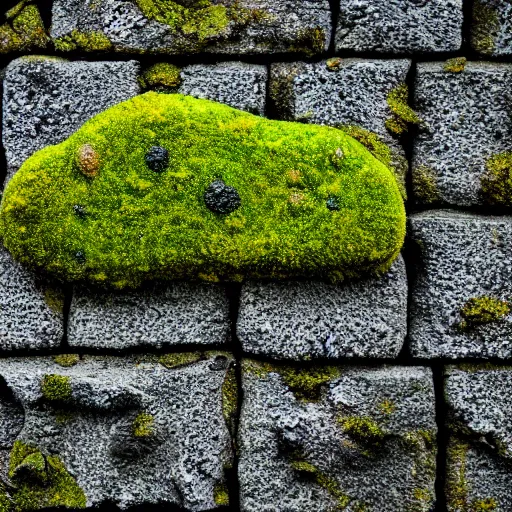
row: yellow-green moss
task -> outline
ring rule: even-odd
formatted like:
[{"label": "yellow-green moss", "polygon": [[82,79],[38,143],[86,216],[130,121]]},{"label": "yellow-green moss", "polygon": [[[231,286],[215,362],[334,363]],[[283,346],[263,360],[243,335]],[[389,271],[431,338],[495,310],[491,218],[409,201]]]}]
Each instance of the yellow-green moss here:
[{"label": "yellow-green moss", "polygon": [[380,445],[387,435],[378,424],[371,417],[355,416],[343,416],[338,418],[338,423],[342,426],[343,431],[359,443],[373,445]]},{"label": "yellow-green moss", "polygon": [[402,83],[390,91],[387,98],[388,105],[393,115],[386,121],[385,125],[388,131],[395,135],[401,135],[408,131],[409,125],[417,125],[421,122],[419,117],[409,105],[408,103],[409,93],[407,84]]},{"label": "yellow-green moss", "polygon": [[167,63],[158,63],[145,70],[140,80],[142,87],[146,89],[163,90],[170,92],[176,91],[181,84],[182,80],[180,75],[181,69],[174,65]]},{"label": "yellow-green moss", "polygon": [[65,299],[65,295],[62,289],[54,288],[46,288],[44,292],[44,299],[46,303],[50,308],[54,312],[59,314],[63,313]]},{"label": "yellow-green moss", "polygon": [[492,55],[495,49],[495,39],[500,27],[498,15],[495,9],[488,4],[485,4],[479,0],[475,0],[473,8],[473,21],[471,35],[471,43],[474,49],[479,52],[488,55]]},{"label": "yellow-green moss", "polygon": [[307,28],[300,31],[295,41],[290,46],[288,50],[293,53],[300,53],[310,57],[324,52],[326,43],[326,34],[323,28],[319,27]]},{"label": "yellow-green moss", "polygon": [[73,30],[71,34],[57,38],[54,42],[56,49],[63,52],[80,50],[85,51],[108,51],[112,49],[112,43],[104,33],[100,32],[82,32],[78,30]]},{"label": "yellow-green moss", "polygon": [[144,412],[140,412],[136,417],[133,422],[132,427],[132,432],[134,437],[139,438],[145,438],[153,436],[154,432],[154,416],[150,414]]},{"label": "yellow-green moss", "polygon": [[200,360],[202,357],[201,353],[197,352],[191,352],[187,353],[180,353],[166,354],[161,356],[158,361],[162,365],[169,369],[192,364]]},{"label": "yellow-green moss", "polygon": [[378,404],[378,408],[381,413],[388,416],[392,414],[396,411],[396,404],[393,402],[389,400],[385,400]]},{"label": "yellow-green moss", "polygon": [[53,357],[54,362],[58,364],[63,367],[71,367],[76,365],[80,360],[80,356],[77,354],[60,354],[62,355],[57,355]]},{"label": "yellow-green moss", "polygon": [[489,204],[499,206],[512,207],[512,151],[495,155],[486,162],[486,171],[481,178],[481,185],[484,198]]},{"label": "yellow-green moss", "polygon": [[229,429],[232,435],[235,435],[236,417],[238,406],[238,386],[235,368],[231,366],[228,371],[224,380],[222,388],[222,409],[224,418]]},{"label": "yellow-green moss", "polygon": [[462,328],[491,323],[499,321],[508,315],[511,309],[508,302],[489,296],[482,296],[469,299],[461,309],[461,315],[463,319],[460,326]]},{"label": "yellow-green moss", "polygon": [[216,505],[221,506],[229,506],[230,502],[229,497],[229,493],[226,483],[222,482],[215,485],[214,490],[214,500]]},{"label": "yellow-green moss", "polygon": [[[401,250],[405,234],[405,209],[394,175],[359,143],[336,128],[268,120],[221,104],[180,95],[149,92],[113,107],[93,118],[63,143],[43,149],[28,159],[7,185],[0,208],[0,231],[5,246],[15,259],[33,268],[43,269],[62,280],[100,282],[118,288],[135,287],[147,279],[193,279],[212,274],[225,281],[242,276],[256,278],[308,277],[338,280],[387,271]],[[204,203],[204,192],[218,178],[238,190],[242,205],[232,216],[246,219],[234,230],[229,216],[211,212]],[[84,176],[75,164],[77,151],[88,143],[100,157],[101,167],[95,177]],[[146,153],[154,145],[165,145],[170,157],[168,167],[162,172],[153,172],[145,162]],[[288,176],[291,169],[301,173],[301,190],[290,186]],[[345,157],[340,165],[333,165],[332,157],[339,149]],[[331,211],[326,204],[334,198],[340,204],[339,210]],[[305,199],[294,204],[291,199],[299,192]],[[76,215],[76,204],[85,209],[85,215]]]},{"label": "yellow-green moss", "polygon": [[480,500],[475,500],[472,505],[472,511],[476,512],[495,511],[498,507],[498,502],[493,498],[487,498]]},{"label": "yellow-green moss", "polygon": [[71,398],[72,394],[71,381],[70,377],[53,374],[46,374],[41,381],[41,390],[43,395],[47,400],[54,401],[67,401]]},{"label": "yellow-green moss", "polygon": [[299,400],[307,402],[315,402],[321,399],[322,389],[329,384],[329,382],[336,378],[341,374],[339,368],[326,366],[327,367],[317,367],[305,369],[301,369],[293,367],[280,367],[275,370],[279,373],[284,382]]},{"label": "yellow-green moss", "polygon": [[[44,456],[37,448],[16,440],[10,454],[9,475],[15,485],[10,497],[11,505],[13,512],[32,510],[55,507],[64,507],[74,509],[86,508],[86,496],[75,480],[68,472],[59,457],[55,455]],[[34,475],[38,478],[30,478]]]},{"label": "yellow-green moss", "polygon": [[412,172],[412,181],[414,193],[419,202],[425,205],[431,205],[439,202],[441,198],[437,183],[437,177],[434,171],[430,168],[421,164]]},{"label": "yellow-green moss", "polygon": [[457,58],[448,59],[445,63],[443,68],[445,72],[455,73],[459,73],[464,72],[467,61],[466,57],[455,57]]},{"label": "yellow-green moss", "polygon": [[329,71],[339,71],[341,67],[343,61],[341,58],[335,57],[337,58],[331,58],[326,61],[326,66]]}]

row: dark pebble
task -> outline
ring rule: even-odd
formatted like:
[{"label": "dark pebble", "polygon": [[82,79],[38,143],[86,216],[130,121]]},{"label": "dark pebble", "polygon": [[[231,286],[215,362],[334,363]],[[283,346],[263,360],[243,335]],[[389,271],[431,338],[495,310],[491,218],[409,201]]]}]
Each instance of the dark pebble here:
[{"label": "dark pebble", "polygon": [[204,195],[204,200],[207,207],[212,211],[216,213],[227,214],[233,212],[241,206],[241,199],[235,188],[228,186],[221,180],[216,180],[209,186]]}]

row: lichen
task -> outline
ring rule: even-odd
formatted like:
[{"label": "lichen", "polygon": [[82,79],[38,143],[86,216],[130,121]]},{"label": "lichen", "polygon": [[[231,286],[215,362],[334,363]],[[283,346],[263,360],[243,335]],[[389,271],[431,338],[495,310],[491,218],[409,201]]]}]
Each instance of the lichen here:
[{"label": "lichen", "polygon": [[376,447],[381,445],[387,435],[384,430],[380,427],[376,421],[369,417],[361,416],[340,416],[337,420],[345,433],[359,443]]},{"label": "lichen", "polygon": [[481,186],[483,196],[487,203],[497,206],[512,207],[512,150],[492,156],[486,163],[486,171],[481,177]]},{"label": "lichen", "polygon": [[511,310],[510,304],[508,302],[489,296],[481,296],[469,299],[461,309],[460,314],[463,319],[459,326],[462,329],[470,328],[479,325],[487,324],[501,320],[509,314]]},{"label": "lichen", "polygon": [[386,121],[385,125],[388,131],[395,135],[401,135],[407,132],[410,125],[419,125],[421,121],[419,117],[408,104],[409,92],[407,84],[402,83],[390,91],[387,98],[387,103],[393,115]]},{"label": "lichen", "polygon": [[466,57],[455,57],[457,58],[448,59],[445,63],[443,68],[445,72],[456,73],[462,73],[465,69],[467,61]]},{"label": "lichen", "polygon": [[495,48],[495,40],[500,27],[499,19],[496,10],[487,3],[484,3],[480,0],[475,0],[473,7],[473,23],[471,33],[471,43],[473,48],[479,52],[488,55],[493,55]]},{"label": "lichen", "polygon": [[63,367],[71,367],[77,365],[80,360],[80,356],[77,354],[60,354],[62,355],[57,355],[53,357],[54,362],[58,364]]},{"label": "lichen", "polygon": [[41,390],[44,397],[45,398],[50,401],[68,401],[72,395],[71,380],[69,376],[65,376],[53,374],[46,374],[41,381]]},{"label": "lichen", "polygon": [[60,51],[65,52],[80,50],[89,52],[98,51],[110,51],[112,48],[112,44],[108,37],[103,33],[94,31],[88,32],[84,32],[77,30],[73,30],[70,34],[54,39],[55,48]]},{"label": "lichen", "polygon": [[415,168],[412,174],[412,182],[414,194],[419,201],[421,203],[425,205],[432,205],[440,201],[441,197],[437,182],[437,177],[435,172],[430,168],[424,165],[420,165]]},{"label": "lichen", "polygon": [[195,352],[190,352],[188,353],[175,353],[162,355],[158,360],[160,364],[169,369],[189,365],[199,361],[202,357],[201,353]]},{"label": "lichen", "polygon": [[154,416],[148,413],[144,412],[140,412],[135,418],[132,425],[132,432],[134,437],[139,438],[146,438],[154,436]]},{"label": "lichen", "polygon": [[236,423],[236,418],[238,407],[238,386],[235,367],[231,365],[226,374],[222,387],[222,408],[224,419],[233,437],[235,435]]},{"label": "lichen", "polygon": [[157,63],[144,71],[140,79],[141,86],[145,89],[166,92],[176,92],[181,84],[181,69],[174,65],[167,63]]},{"label": "lichen", "polygon": [[220,482],[215,485],[214,490],[214,501],[217,506],[229,506],[230,502],[229,497],[229,490],[224,482]]},{"label": "lichen", "polygon": [[[150,279],[197,279],[202,275],[214,275],[223,281],[230,281],[232,276],[250,278],[306,277],[339,280],[387,271],[399,253],[404,240],[406,222],[404,205],[394,176],[358,142],[334,128],[269,120],[206,100],[179,95],[150,92],[114,106],[92,119],[60,145],[46,147],[28,159],[7,185],[0,208],[0,230],[4,245],[16,260],[32,268],[41,269],[65,282],[87,281],[119,288],[133,288]],[[210,184],[219,179],[237,190],[242,204],[234,214],[245,218],[236,233],[224,222],[228,216],[209,211],[203,198]],[[101,168],[95,177],[84,176],[74,162],[78,150],[88,144],[99,154]],[[164,146],[170,155],[168,169],[157,173],[148,168],[146,156],[153,146]],[[304,200],[298,206],[290,204],[289,169],[298,170],[302,175]],[[340,148],[346,157],[341,166],[333,167],[330,156]],[[327,200],[334,196],[341,208],[336,211],[328,210]],[[80,205],[86,213],[85,217],[77,215],[75,205]]]}]

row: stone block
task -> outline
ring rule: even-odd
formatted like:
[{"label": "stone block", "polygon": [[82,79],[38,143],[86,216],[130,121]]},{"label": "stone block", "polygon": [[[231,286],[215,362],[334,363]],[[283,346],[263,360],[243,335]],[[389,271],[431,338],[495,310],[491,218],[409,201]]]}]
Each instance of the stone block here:
[{"label": "stone block", "polygon": [[507,56],[512,55],[512,5],[509,0],[475,0],[473,4],[473,13],[471,31],[471,43],[474,50],[486,56]]},{"label": "stone block", "polygon": [[375,512],[385,512],[410,510],[427,512],[433,508],[436,458],[436,431],[434,393],[431,370],[419,367],[378,367],[374,368],[332,367],[301,369],[269,365],[245,360],[243,364],[242,386],[244,395],[239,430],[239,474],[241,511],[246,512],[272,510],[276,512],[300,512],[308,510],[343,510]]},{"label": "stone block", "polygon": [[403,345],[407,329],[407,279],[404,260],[400,257],[393,265],[390,271],[383,276],[351,281],[338,285],[315,281],[261,282],[257,281],[245,283],[242,288],[237,329],[238,337],[245,352],[278,359],[306,360],[318,358],[364,357],[381,358],[392,358],[397,357]]}]

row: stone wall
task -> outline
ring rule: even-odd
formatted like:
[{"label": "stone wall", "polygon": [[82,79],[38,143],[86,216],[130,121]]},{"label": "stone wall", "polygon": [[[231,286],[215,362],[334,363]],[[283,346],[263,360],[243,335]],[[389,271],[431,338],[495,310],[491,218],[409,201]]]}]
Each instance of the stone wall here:
[{"label": "stone wall", "polygon": [[6,183],[30,155],[48,145],[59,143],[97,113],[149,89],[211,99],[270,118],[336,126],[358,139],[397,174],[407,198],[408,236],[404,251],[387,274],[335,285],[317,281],[149,284],[135,292],[108,292],[82,285],[71,287],[26,270],[0,249],[0,511],[64,507],[128,508],[202,511],[220,509],[249,512],[298,512],[344,510],[349,512],[512,511],[512,367],[512,219],[509,200],[512,165],[512,3],[508,0],[153,0],[26,0],[19,4],[7,0],[5,22],[0,27],[0,51],[3,70],[3,175]]}]

